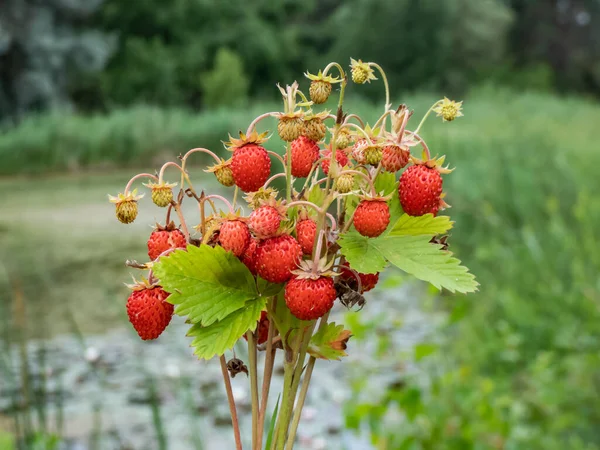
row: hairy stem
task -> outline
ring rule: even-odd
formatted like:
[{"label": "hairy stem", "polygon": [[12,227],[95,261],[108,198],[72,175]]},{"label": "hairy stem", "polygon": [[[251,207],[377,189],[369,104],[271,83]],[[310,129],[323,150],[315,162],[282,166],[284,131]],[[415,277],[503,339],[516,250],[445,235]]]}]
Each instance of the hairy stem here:
[{"label": "hairy stem", "polygon": [[385,73],[381,67],[377,63],[371,62],[368,64],[373,67],[377,68],[381,75],[384,83],[385,89],[386,100],[385,101],[385,106],[384,110],[386,111],[390,109],[391,108],[389,84]]},{"label": "hairy stem", "polygon": [[171,161],[171,162],[164,163],[159,172],[159,176],[158,177],[159,183],[163,181],[164,172],[166,168],[171,166],[175,167],[183,174],[185,173],[184,169],[176,163]]},{"label": "hairy stem", "polygon": [[[259,450],[262,448],[262,444],[267,407],[271,381],[274,365],[276,349],[273,346],[273,339],[277,330],[272,319],[269,322],[266,352],[264,365],[260,407],[259,413],[257,445]],[[272,297],[268,302],[268,310],[270,315],[274,315],[276,304],[276,297]]]},{"label": "hairy stem", "polygon": [[268,117],[274,116],[279,113],[275,112],[269,112],[261,115],[257,117],[252,121],[248,127],[246,132],[246,136],[249,136],[258,123],[259,122],[264,119]]},{"label": "hairy stem", "polygon": [[236,446],[236,450],[242,450],[242,445],[240,433],[239,425],[235,403],[232,390],[231,383],[226,363],[225,356],[221,354],[220,358],[220,362],[222,374],[224,381],[229,405]]},{"label": "hairy stem", "polygon": [[428,117],[435,107],[443,101],[439,100],[433,104],[426,113],[421,120],[419,124],[416,129],[415,128],[414,134],[418,133],[422,126],[425,122]]},{"label": "hairy stem", "polygon": [[144,177],[150,178],[157,182],[160,180],[154,175],[147,173],[140,173],[131,178],[127,184],[124,191],[125,196],[129,192],[134,181],[137,179]]},{"label": "hairy stem", "polygon": [[286,150],[286,160],[285,158],[286,166],[286,198],[288,203],[291,202],[292,185],[291,172],[291,143],[288,142]]},{"label": "hairy stem", "polygon": [[255,336],[253,332],[249,331],[246,335],[248,342],[249,363],[251,394],[252,420],[252,450],[260,450],[258,443],[258,428],[259,422],[258,418],[260,405],[259,404],[258,392],[257,365],[257,352]]}]

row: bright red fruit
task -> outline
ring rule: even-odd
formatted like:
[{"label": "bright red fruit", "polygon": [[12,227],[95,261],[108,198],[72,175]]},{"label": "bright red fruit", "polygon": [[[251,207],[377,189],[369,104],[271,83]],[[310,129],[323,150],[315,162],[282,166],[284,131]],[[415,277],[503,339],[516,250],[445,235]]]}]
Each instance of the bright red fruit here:
[{"label": "bright red fruit", "polygon": [[[378,282],[379,278],[379,272],[373,274],[369,274],[361,273],[357,272],[359,278],[361,282],[361,287],[360,294],[371,290],[375,287]],[[356,287],[356,291],[358,288],[358,282],[354,273],[349,269],[350,267],[347,261],[342,268],[340,275],[341,279],[345,281],[352,287]]]},{"label": "bright red fruit", "polygon": [[219,243],[225,250],[230,251],[235,255],[239,257],[239,256],[243,255],[251,240],[251,236],[247,225],[242,220],[228,220],[223,222],[220,228],[219,237]]},{"label": "bright red fruit", "polygon": [[319,158],[319,147],[316,142],[304,136],[300,136],[291,143],[291,175],[298,178],[304,178],[308,176],[313,165]]},{"label": "bright red fruit", "polygon": [[401,204],[404,212],[412,216],[420,216],[428,213],[437,214],[440,204],[440,200],[442,192],[442,178],[440,174],[436,169],[427,167],[426,165],[413,165],[405,170],[400,178],[398,191]]},{"label": "bright red fruit", "polygon": [[273,206],[266,205],[256,208],[251,214],[249,220],[249,227],[257,238],[262,239],[268,238],[274,236],[278,231],[281,221],[281,213]]},{"label": "bright red fruit", "polygon": [[153,287],[134,290],[128,298],[126,307],[128,316],[130,321],[140,337],[144,340],[156,339],[164,330],[170,322],[173,314],[174,309],[173,305],[165,301],[169,294],[159,287]]},{"label": "bright red fruit", "polygon": [[388,145],[383,148],[382,157],[382,165],[383,169],[389,172],[396,172],[401,169],[407,165],[410,157],[410,152],[396,145]]},{"label": "bright red fruit", "polygon": [[305,219],[299,221],[296,226],[296,234],[297,240],[301,247],[304,254],[306,255],[310,255],[313,253],[313,249],[316,236],[317,226],[315,221],[311,219]]},{"label": "bright red fruit", "polygon": [[334,285],[333,278],[322,276],[317,279],[295,277],[288,282],[285,287],[285,301],[292,314],[299,319],[304,320],[313,320],[321,317],[329,311],[330,311],[337,296]]},{"label": "bright red fruit", "polygon": [[[346,149],[336,149],[336,160],[340,168],[347,166],[349,161]],[[321,162],[322,169],[325,175],[328,175],[330,163],[331,150],[327,150],[323,152],[323,157],[327,158]]]},{"label": "bright red fruit", "polygon": [[267,152],[262,146],[255,144],[247,144],[240,147],[236,148],[233,154],[230,167],[233,174],[235,184],[244,192],[254,192],[261,188],[270,176],[271,162]]},{"label": "bright red fruit", "polygon": [[299,243],[292,236],[286,235],[281,235],[264,240],[258,244],[255,254],[256,269],[258,274],[264,279],[273,283],[282,283],[290,279],[292,276],[291,270],[295,270],[302,257],[302,249]]},{"label": "bright red fruit", "polygon": [[251,239],[249,244],[246,249],[244,253],[240,258],[241,260],[247,267],[254,276],[257,272],[256,269],[256,262],[255,253],[257,246],[257,242],[255,239]]},{"label": "bright red fruit", "polygon": [[382,234],[387,227],[390,221],[390,216],[388,204],[383,200],[364,200],[360,202],[355,211],[353,219],[354,226],[361,235],[369,237],[376,237]]},{"label": "bright red fruit", "polygon": [[160,227],[152,232],[147,242],[148,251],[148,255],[151,260],[155,260],[160,255],[167,250],[178,248],[185,248],[187,243],[184,235],[178,228],[171,228],[171,226],[167,226],[166,228]]}]

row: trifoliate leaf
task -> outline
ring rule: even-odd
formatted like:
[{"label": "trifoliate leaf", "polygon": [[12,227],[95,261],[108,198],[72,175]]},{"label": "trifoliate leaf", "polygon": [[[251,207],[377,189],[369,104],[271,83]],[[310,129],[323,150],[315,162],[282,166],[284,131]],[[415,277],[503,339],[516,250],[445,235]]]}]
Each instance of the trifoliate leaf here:
[{"label": "trifoliate leaf", "polygon": [[345,257],[352,268],[362,273],[374,273],[382,271],[385,267],[386,263],[385,259],[375,245],[377,240],[360,235],[357,231],[351,231],[340,235],[338,242],[341,248],[341,252]]},{"label": "trifoliate leaf", "polygon": [[344,325],[337,325],[334,323],[329,323],[312,336],[308,349],[308,352],[313,356],[317,358],[329,360],[338,360],[342,357],[347,355],[345,351],[346,350],[347,342],[352,335],[349,330],[344,330]]},{"label": "trifoliate leaf", "polygon": [[253,276],[244,264],[231,253],[218,246],[213,248],[207,245],[198,247],[189,245],[186,250],[177,250],[161,258],[153,267],[154,274],[158,278],[163,289],[171,294],[166,300],[176,306],[175,313],[182,316],[188,316],[189,321],[207,326],[244,307],[247,300],[256,298],[258,294]]},{"label": "trifoliate leaf", "polygon": [[197,323],[192,326],[187,335],[194,338],[191,345],[194,349],[194,354],[203,359],[209,359],[216,355],[221,355],[227,350],[233,347],[237,340],[241,338],[247,331],[255,328],[258,320],[260,319],[261,313],[265,308],[266,299],[263,297],[259,297],[246,302],[243,308],[237,310],[223,319],[213,323],[208,326],[203,326]]},{"label": "trifoliate leaf", "polygon": [[427,214],[415,217],[404,213],[393,225],[388,235],[392,236],[409,235],[413,236],[420,235],[427,235],[431,236],[445,233],[452,228],[453,222],[451,222],[449,216],[439,216],[435,217],[431,214]]},{"label": "trifoliate leaf", "polygon": [[460,265],[460,261],[452,256],[451,252],[441,250],[442,246],[430,243],[430,235],[422,236],[389,236],[373,239],[371,244],[392,264],[422,280],[427,281],[439,289],[444,288],[452,292],[459,292],[464,293],[476,291],[478,284],[473,276],[466,267]]}]

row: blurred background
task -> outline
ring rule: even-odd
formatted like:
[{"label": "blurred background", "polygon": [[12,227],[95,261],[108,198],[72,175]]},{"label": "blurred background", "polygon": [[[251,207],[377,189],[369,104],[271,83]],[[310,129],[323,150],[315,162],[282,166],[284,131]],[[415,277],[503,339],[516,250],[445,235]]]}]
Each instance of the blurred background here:
[{"label": "blurred background", "polygon": [[[417,119],[442,95],[464,101],[464,117],[450,124],[430,118],[422,132],[434,154],[444,154],[456,171],[444,178],[455,226],[449,247],[478,277],[481,292],[464,297],[440,294],[393,271],[379,285],[360,314],[337,311],[355,333],[347,360],[317,365],[320,371],[301,426],[300,449],[468,450],[600,450],[600,141],[600,0],[347,0],[265,1],[155,0],[3,0],[0,4],[0,248],[0,449],[232,449],[228,415],[217,364],[194,361],[182,322],[176,320],[156,343],[141,343],[128,325],[124,307],[130,270],[123,265],[125,259],[144,260],[149,224],[165,218],[145,199],[135,225],[119,225],[105,194],[116,194],[136,171],[151,171],[191,147],[203,146],[224,154],[221,142],[261,113],[280,109],[275,84],[298,80],[306,90],[305,70],[315,73],[333,59],[347,66],[351,57],[379,63],[387,72],[395,104],[407,103]],[[348,85],[346,109],[374,122],[383,103],[383,85],[378,81],[366,86]],[[247,432],[248,383],[241,377],[233,382]],[[198,156],[191,174],[203,189],[220,190],[201,170],[208,161]]]}]

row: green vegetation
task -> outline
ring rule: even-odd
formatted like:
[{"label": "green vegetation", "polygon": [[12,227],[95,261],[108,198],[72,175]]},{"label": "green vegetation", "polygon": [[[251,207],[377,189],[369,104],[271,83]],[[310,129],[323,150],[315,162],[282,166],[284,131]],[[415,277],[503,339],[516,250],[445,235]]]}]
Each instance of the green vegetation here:
[{"label": "green vegetation", "polygon": [[[560,449],[600,449],[598,398],[600,387],[600,286],[600,246],[595,236],[600,219],[600,200],[592,194],[597,190],[597,168],[600,162],[594,125],[600,118],[600,110],[596,105],[572,99],[563,100],[537,95],[514,96],[502,91],[487,97],[488,102],[466,102],[464,122],[451,127],[427,125],[424,133],[434,152],[445,153],[458,170],[445,178],[453,217],[459,225],[451,231],[450,248],[469,264],[481,284],[479,295],[464,297],[444,296],[437,302],[449,310],[449,322],[439,335],[439,350],[420,363],[429,381],[409,378],[387,392],[381,403],[349,403],[348,423],[354,426],[368,420],[379,448],[415,450]],[[400,426],[385,426],[384,416],[399,407],[407,420]],[[417,347],[416,359],[421,359],[435,347]],[[405,357],[384,352],[382,358]]]}]

